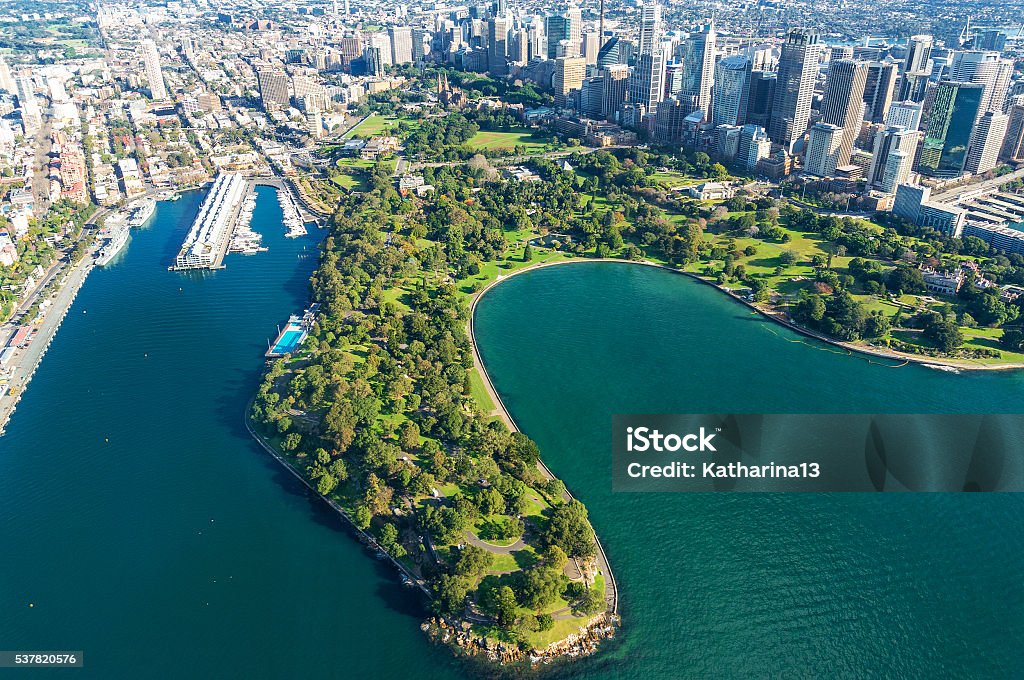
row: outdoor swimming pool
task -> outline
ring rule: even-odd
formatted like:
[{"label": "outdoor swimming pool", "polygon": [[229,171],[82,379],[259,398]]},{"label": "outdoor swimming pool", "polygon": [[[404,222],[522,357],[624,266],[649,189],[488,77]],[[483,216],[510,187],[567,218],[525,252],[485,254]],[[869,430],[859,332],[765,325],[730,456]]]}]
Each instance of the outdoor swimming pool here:
[{"label": "outdoor swimming pool", "polygon": [[301,344],[305,337],[305,333],[299,325],[289,325],[282,333],[271,351],[272,354],[281,355],[291,352]]}]

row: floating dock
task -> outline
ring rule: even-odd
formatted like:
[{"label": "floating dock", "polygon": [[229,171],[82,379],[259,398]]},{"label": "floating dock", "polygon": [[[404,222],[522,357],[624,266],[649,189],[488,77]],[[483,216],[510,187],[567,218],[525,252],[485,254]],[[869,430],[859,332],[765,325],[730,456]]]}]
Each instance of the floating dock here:
[{"label": "floating dock", "polygon": [[209,193],[204,200],[171,270],[214,269],[222,268],[223,259],[225,255],[247,191],[248,181],[239,174],[229,173],[218,175]]}]

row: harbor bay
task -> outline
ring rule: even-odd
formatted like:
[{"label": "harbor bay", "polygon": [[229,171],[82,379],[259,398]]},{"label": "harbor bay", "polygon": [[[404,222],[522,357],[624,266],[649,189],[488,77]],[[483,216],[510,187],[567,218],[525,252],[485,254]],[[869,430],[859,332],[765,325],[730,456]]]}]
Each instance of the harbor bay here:
[{"label": "harbor bay", "polygon": [[[6,545],[0,573],[0,638],[13,648],[62,647],[84,650],[83,678],[179,678],[185,667],[201,665],[206,675],[220,677],[334,677],[341,667],[360,677],[396,676],[415,664],[430,664],[429,678],[459,678],[458,662],[428,641],[419,628],[425,613],[418,599],[402,588],[395,571],[379,562],[352,537],[343,521],[260,448],[244,428],[244,412],[263,372],[264,353],[279,324],[308,306],[308,279],[316,261],[317,233],[286,239],[274,188],[260,187],[252,224],[270,250],[257,256],[228,255],[222,271],[168,272],[204,194],[191,191],[175,202],[161,202],[149,228],[134,232],[124,255],[88,276],[0,443],[0,536]],[[395,647],[384,657],[374,651],[385,638]]]},{"label": "harbor bay", "polygon": [[[941,413],[953,392],[980,409],[1012,410],[1024,389],[1018,373],[959,375],[842,355],[761,319],[715,290],[668,271],[622,264],[594,263],[554,267],[517,276],[493,288],[478,305],[476,338],[491,377],[518,424],[538,442],[546,462],[587,504],[616,572],[626,632],[596,657],[550,670],[553,677],[637,678],[685,675],[789,673],[840,668],[851,674],[911,674],[912,669],[1003,676],[1019,662],[1022,535],[1024,512],[1013,495],[824,496],[644,495],[612,494],[604,459],[611,413],[701,410],[863,410],[878,409],[898,395],[902,408]],[[84,678],[180,677],[182,648],[199,657],[205,674],[223,677],[394,677],[414,666],[423,678],[463,678],[474,669],[429,642],[418,627],[426,614],[418,598],[353,538],[341,520],[260,448],[245,429],[243,415],[278,325],[308,306],[308,279],[316,260],[315,235],[286,239],[274,190],[260,187],[252,224],[270,249],[256,258],[229,254],[224,271],[167,272],[196,213],[202,193],[161,204],[150,229],[135,232],[124,256],[89,276],[0,447],[0,517],[8,557],[0,568],[0,637],[14,644],[85,650]],[[769,353],[779,360],[773,368],[758,359]]]}]

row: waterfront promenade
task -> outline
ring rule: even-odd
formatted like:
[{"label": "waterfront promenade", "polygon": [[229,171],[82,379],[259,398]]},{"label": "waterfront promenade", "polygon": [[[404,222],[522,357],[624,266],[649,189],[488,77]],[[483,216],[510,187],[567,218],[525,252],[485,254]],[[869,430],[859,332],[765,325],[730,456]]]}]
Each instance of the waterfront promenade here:
[{"label": "waterfront promenade", "polygon": [[[490,283],[474,297],[471,304],[468,325],[468,336],[471,342],[474,361],[479,370],[483,384],[496,409],[496,413],[512,433],[521,431],[505,406],[491,380],[481,356],[474,332],[474,321],[477,304],[490,289],[518,273],[533,270],[544,265],[540,263],[506,276],[500,277]],[[594,534],[597,551],[596,557],[597,569],[605,578],[605,599],[610,612],[617,614],[619,605],[617,584],[605,551],[595,529]],[[541,458],[538,462],[538,468],[543,476],[549,480],[557,479]],[[568,502],[575,499],[567,487],[563,494],[563,501]],[[582,571],[577,564],[577,570]]]},{"label": "waterfront promenade", "polygon": [[49,299],[51,303],[41,321],[31,325],[35,333],[27,347],[16,350],[9,364],[4,367],[4,373],[7,377],[8,391],[0,400],[0,433],[2,433],[34,374],[41,360],[86,278],[94,265],[92,253],[88,252],[83,259],[68,272],[57,294]]}]

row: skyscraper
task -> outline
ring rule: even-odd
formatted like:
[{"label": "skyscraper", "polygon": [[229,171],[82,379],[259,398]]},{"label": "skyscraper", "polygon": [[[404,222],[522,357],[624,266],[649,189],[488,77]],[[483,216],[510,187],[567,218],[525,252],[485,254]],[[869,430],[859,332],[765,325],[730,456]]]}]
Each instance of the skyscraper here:
[{"label": "skyscraper", "polygon": [[867,177],[868,183],[886,193],[894,193],[897,185],[906,182],[909,176],[919,134],[915,131],[896,125],[892,125],[877,133],[874,142],[871,165]]},{"label": "skyscraper", "polygon": [[707,23],[700,26],[697,31],[692,32],[683,44],[683,80],[678,96],[691,111],[702,110],[710,120],[712,103],[711,95],[714,78],[716,33],[713,19]]},{"label": "skyscraper", "polygon": [[950,66],[948,79],[953,81],[978,83],[985,87],[981,108],[981,112],[990,111],[1002,111],[1013,70],[1013,61],[1001,57],[999,52],[976,50],[955,52]]},{"label": "skyscraper", "polygon": [[158,101],[167,99],[167,93],[160,67],[160,60],[158,51],[156,45],[153,40],[146,39],[140,43],[140,55],[143,61],[152,98]]},{"label": "skyscraper", "polygon": [[746,122],[766,128],[770,121],[777,77],[777,73],[761,70],[753,70],[750,75],[749,95],[746,114]]},{"label": "skyscraper", "polygon": [[1009,117],[1002,112],[986,111],[978,120],[972,137],[965,164],[965,171],[974,174],[982,174],[996,167],[1000,149],[1007,131]]},{"label": "skyscraper", "polygon": [[931,54],[934,38],[930,35],[914,35],[908,39],[907,54],[903,68],[903,76],[900,87],[899,99],[923,103],[927,89],[928,81],[931,71]]},{"label": "skyscraper", "polygon": [[834,175],[836,167],[840,165],[840,154],[843,138],[843,129],[838,126],[822,122],[818,122],[811,127],[805,157],[804,172],[808,174],[823,177],[830,177]]},{"label": "skyscraper", "polygon": [[867,73],[864,92],[864,119],[876,123],[884,122],[886,114],[892,102],[898,75],[898,65],[894,62],[870,62],[867,66]]},{"label": "skyscraper", "polygon": [[748,124],[742,127],[736,158],[736,163],[746,171],[753,171],[761,159],[770,157],[771,142],[764,128],[756,125]]},{"label": "skyscraper", "polygon": [[603,85],[602,94],[603,100],[601,113],[602,117],[608,120],[613,120],[626,98],[626,92],[629,73],[629,66],[622,64],[615,64],[605,67],[602,71]]},{"label": "skyscraper", "polygon": [[654,52],[657,48],[661,39],[662,27],[662,19],[661,6],[657,0],[644,0],[641,12],[638,51],[641,54]]},{"label": "skyscraper", "polygon": [[843,131],[838,163],[840,167],[848,164],[855,140],[860,132],[863,119],[864,101],[864,91],[868,69],[866,63],[850,60],[831,62],[820,109],[822,122],[840,127]]},{"label": "skyscraper", "polygon": [[746,112],[750,89],[751,61],[744,55],[734,55],[724,58],[716,64],[715,69],[712,112],[716,128],[721,125],[740,126],[746,122]]},{"label": "skyscraper", "polygon": [[817,76],[819,58],[822,47],[817,29],[809,28],[793,28],[788,34],[781,51],[769,130],[769,136],[774,142],[783,146],[791,153],[795,144],[807,130],[815,81]]},{"label": "skyscraper", "polygon": [[1007,131],[1004,141],[1001,156],[1007,160],[1016,161],[1024,161],[1024,104],[1016,104],[1010,108],[1008,115],[1009,117]]},{"label": "skyscraper", "polygon": [[659,49],[652,52],[638,54],[636,64],[629,80],[627,98],[629,102],[644,105],[645,115],[649,117],[655,115],[658,104],[663,98],[663,81],[665,69],[665,53]]},{"label": "skyscraper", "polygon": [[569,40],[569,21],[563,16],[555,15],[545,17],[544,30],[547,40],[547,58],[552,59],[557,58],[558,46],[561,40]]},{"label": "skyscraper", "polygon": [[571,4],[565,14],[567,25],[567,34],[566,38],[570,43],[572,52],[569,56],[581,56],[582,24],[582,13],[580,7]]},{"label": "skyscraper", "polygon": [[956,178],[963,172],[974,123],[981,109],[985,88],[982,84],[948,81],[941,81],[938,85],[932,107],[929,113],[925,137],[921,153],[919,165],[922,174],[943,178]]},{"label": "skyscraper", "polygon": [[553,89],[557,95],[565,96],[571,91],[581,89],[586,72],[586,60],[581,57],[560,57],[555,60],[555,69],[553,77]]},{"label": "skyscraper", "polygon": [[413,61],[413,51],[412,28],[405,26],[393,26],[388,29],[390,39],[392,54],[392,63],[397,64],[409,63]]},{"label": "skyscraper", "polygon": [[488,18],[488,69],[494,76],[505,76],[508,72],[507,64],[508,48],[508,38],[510,23],[506,17],[500,16]]},{"label": "skyscraper", "polygon": [[920,126],[923,106],[922,104],[910,101],[892,103],[889,108],[884,122],[890,126],[901,126],[909,130],[918,131]]}]

